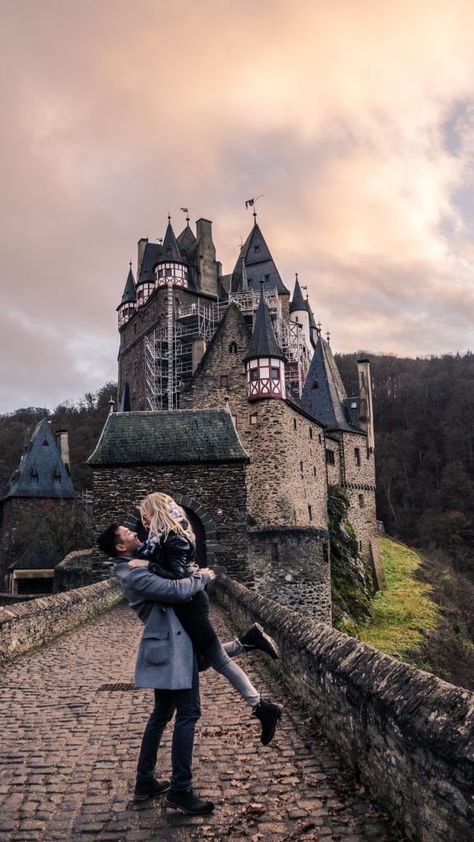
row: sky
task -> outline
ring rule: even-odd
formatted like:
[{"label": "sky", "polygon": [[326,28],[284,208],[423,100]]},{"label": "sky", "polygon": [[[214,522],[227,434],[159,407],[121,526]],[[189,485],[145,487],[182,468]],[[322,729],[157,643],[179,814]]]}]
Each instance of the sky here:
[{"label": "sky", "polygon": [[244,200],[258,195],[258,221],[286,285],[292,289],[295,271],[307,289],[315,316],[331,334],[332,350],[382,352],[414,356],[474,350],[474,48],[474,4],[460,0],[292,0],[165,0],[0,0],[1,151],[0,268],[2,303],[0,310],[0,412],[73,400],[115,378],[118,341],[116,309],[139,237],[163,238],[169,211],[177,234],[185,224],[180,207],[189,207],[192,221],[202,216],[213,221],[214,242],[225,273],[231,270],[253,221]]}]

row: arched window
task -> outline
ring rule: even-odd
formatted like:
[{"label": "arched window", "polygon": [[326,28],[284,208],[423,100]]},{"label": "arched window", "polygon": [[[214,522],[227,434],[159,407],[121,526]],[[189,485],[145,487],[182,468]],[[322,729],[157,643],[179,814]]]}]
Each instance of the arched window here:
[{"label": "arched window", "polygon": [[232,354],[237,354],[237,345],[235,341],[232,341],[229,346],[229,353]]}]

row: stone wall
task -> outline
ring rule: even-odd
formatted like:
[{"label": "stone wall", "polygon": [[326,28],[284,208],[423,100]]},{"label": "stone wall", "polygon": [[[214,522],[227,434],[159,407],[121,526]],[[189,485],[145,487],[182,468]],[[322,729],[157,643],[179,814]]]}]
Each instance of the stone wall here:
[{"label": "stone wall", "polygon": [[[208,463],[185,464],[165,466],[142,466],[102,468],[94,468],[94,518],[97,535],[114,520],[123,521],[140,500],[153,491],[161,491],[174,496],[202,522],[206,533],[207,563],[223,565],[232,573],[246,570],[247,558],[245,463],[236,461],[224,464]],[[96,560],[102,563],[105,558],[96,552]],[[103,574],[108,576],[108,567],[103,565]]]},{"label": "stone wall", "polygon": [[36,599],[16,605],[10,605],[0,608],[0,663],[5,662],[16,656],[46,643],[59,635],[72,629],[117,604],[123,598],[118,586],[112,579],[63,593]]},{"label": "stone wall", "polygon": [[281,648],[281,671],[291,690],[301,697],[321,724],[323,731],[374,796],[390,811],[408,839],[420,842],[467,842],[472,839],[474,812],[472,801],[474,778],[474,707],[472,694],[386,655],[322,624],[313,622],[249,590],[224,576],[214,587],[217,597],[240,627],[244,628],[250,620],[258,620],[277,640]]},{"label": "stone wall", "polygon": [[[371,554],[371,541],[377,534],[376,504],[375,497],[375,466],[374,453],[367,448],[367,436],[348,433],[342,433],[343,457],[343,486],[349,498],[350,503],[348,518],[356,533],[359,543],[359,551],[363,558],[372,561]],[[355,449],[359,452],[360,464],[356,464]]]},{"label": "stone wall", "polygon": [[[204,359],[191,383],[181,396],[180,407],[188,409],[223,408],[226,393],[229,398],[229,409],[234,418],[238,434],[244,447],[251,457],[247,471],[248,497],[247,511],[256,525],[311,526],[324,530],[327,524],[327,486],[323,429],[314,421],[285,401],[277,399],[248,401],[244,359],[250,340],[250,332],[243,316],[236,304],[229,307]],[[221,385],[221,377],[227,377],[225,387]]]},{"label": "stone wall", "polygon": [[274,599],[280,604],[311,616],[320,622],[331,624],[332,620],[331,603],[331,580],[328,535],[327,531],[308,528],[293,529],[275,528],[266,530],[249,529],[249,579],[246,583],[260,594]]},{"label": "stone wall", "polygon": [[[0,541],[0,589],[8,589],[7,574],[8,566],[18,559],[19,553],[25,549],[21,539],[28,535],[32,535],[34,530],[43,522],[45,516],[60,508],[66,509],[72,509],[74,505],[74,500],[57,498],[37,498],[14,497],[6,499],[0,506],[1,512]],[[60,552],[54,545],[54,534],[51,538],[52,546],[48,547],[50,551],[50,557],[45,559],[45,568],[53,567],[61,558]]]}]

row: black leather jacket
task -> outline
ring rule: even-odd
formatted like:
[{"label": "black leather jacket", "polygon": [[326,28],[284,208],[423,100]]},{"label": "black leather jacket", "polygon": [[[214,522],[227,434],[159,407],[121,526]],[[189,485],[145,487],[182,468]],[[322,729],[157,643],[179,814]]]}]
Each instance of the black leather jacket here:
[{"label": "black leather jacket", "polygon": [[190,573],[190,568],[195,556],[195,544],[187,539],[183,536],[174,532],[170,532],[165,540],[160,542],[155,551],[149,565],[150,571],[164,578],[173,579],[181,579],[189,577]]}]

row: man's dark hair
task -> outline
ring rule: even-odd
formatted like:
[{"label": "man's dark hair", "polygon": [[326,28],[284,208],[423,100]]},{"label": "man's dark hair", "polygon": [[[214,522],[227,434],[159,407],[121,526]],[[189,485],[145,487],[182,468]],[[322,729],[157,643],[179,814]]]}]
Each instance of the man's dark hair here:
[{"label": "man's dark hair", "polygon": [[109,557],[117,557],[117,545],[120,541],[117,531],[121,524],[117,522],[113,522],[100,534],[97,540],[97,543],[100,549]]}]

